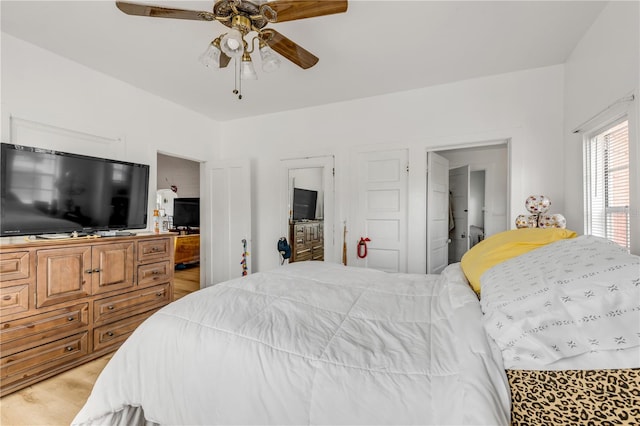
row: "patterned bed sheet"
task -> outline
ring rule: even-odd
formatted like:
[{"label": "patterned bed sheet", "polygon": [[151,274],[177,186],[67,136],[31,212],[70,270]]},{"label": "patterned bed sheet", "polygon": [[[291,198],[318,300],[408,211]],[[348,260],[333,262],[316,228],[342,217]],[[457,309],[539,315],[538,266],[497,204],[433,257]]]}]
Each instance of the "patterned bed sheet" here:
[{"label": "patterned bed sheet", "polygon": [[562,364],[564,369],[582,369],[586,366],[571,367],[584,357],[600,358],[605,363],[590,368],[640,368],[640,257],[628,253],[621,247],[607,240],[591,236],[581,236],[576,238],[557,241],[501,263],[486,271],[481,277],[482,291],[481,305],[485,330],[500,348],[506,369],[544,370],[555,364]]}]

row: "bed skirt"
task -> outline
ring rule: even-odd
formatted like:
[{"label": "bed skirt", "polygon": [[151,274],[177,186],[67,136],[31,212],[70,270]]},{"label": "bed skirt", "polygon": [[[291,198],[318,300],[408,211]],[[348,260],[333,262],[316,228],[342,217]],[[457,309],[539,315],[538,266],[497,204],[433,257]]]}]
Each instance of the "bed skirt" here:
[{"label": "bed skirt", "polygon": [[535,370],[506,370],[512,395],[511,426],[528,425],[601,425],[640,424],[640,369],[539,371]]}]

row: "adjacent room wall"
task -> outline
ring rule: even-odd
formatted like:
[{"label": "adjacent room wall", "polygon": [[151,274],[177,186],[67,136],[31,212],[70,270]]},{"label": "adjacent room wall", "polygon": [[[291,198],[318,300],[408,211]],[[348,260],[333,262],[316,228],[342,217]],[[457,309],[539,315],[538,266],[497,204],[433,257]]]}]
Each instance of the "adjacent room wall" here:
[{"label": "adjacent room wall", "polygon": [[[453,148],[484,141],[509,140],[512,170],[510,191],[509,224],[521,212],[524,199],[531,194],[545,194],[552,198],[558,211],[564,211],[562,188],[563,149],[563,66],[553,66],[370,98],[222,123],[222,158],[250,157],[253,162],[253,259],[254,271],[270,269],[280,265],[275,241],[282,235],[280,193],[286,186],[275,171],[279,169],[281,159],[334,154],[336,159],[335,182],[336,197],[335,222],[340,229],[325,230],[325,245],[333,240],[336,263],[340,261],[343,221],[351,222],[352,184],[355,153],[359,150],[380,150],[403,147],[409,149],[409,272],[426,272],[426,200],[426,150],[436,148]],[[349,253],[353,256],[358,235],[349,235]]]},{"label": "adjacent room wall", "polygon": [[574,129],[601,112],[621,98],[634,93],[636,100],[628,105],[630,114],[631,168],[631,231],[632,253],[640,254],[640,114],[638,90],[640,86],[640,3],[636,1],[611,1],[605,8],[601,14],[573,51],[565,65],[565,82],[564,169],[564,192],[565,204],[572,207],[563,212],[571,228],[580,233],[584,232],[584,223],[582,165],[582,146],[583,134],[573,134]]}]

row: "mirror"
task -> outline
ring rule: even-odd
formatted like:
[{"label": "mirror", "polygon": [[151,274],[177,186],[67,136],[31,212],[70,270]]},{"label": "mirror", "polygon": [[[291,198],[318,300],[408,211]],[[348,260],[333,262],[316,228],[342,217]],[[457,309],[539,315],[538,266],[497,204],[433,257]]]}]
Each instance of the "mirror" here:
[{"label": "mirror", "polygon": [[289,169],[289,209],[289,241],[291,248],[291,255],[289,262],[307,261],[311,260],[324,261],[324,204],[323,167],[311,167],[309,168]]},{"label": "mirror", "polygon": [[333,181],[334,159],[333,155],[317,157],[283,160],[283,170],[282,207],[283,213],[282,217],[286,227],[282,235],[287,238],[292,253],[288,259],[281,258],[281,263],[313,260],[318,261],[333,260],[333,206],[334,188]]}]

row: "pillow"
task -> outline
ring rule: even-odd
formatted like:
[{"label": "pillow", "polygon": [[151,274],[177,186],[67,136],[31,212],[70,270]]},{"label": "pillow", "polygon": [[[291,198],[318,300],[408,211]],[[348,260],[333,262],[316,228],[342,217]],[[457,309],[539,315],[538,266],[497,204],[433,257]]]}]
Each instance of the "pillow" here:
[{"label": "pillow", "polygon": [[461,260],[461,266],[465,275],[476,293],[480,295],[480,278],[486,270],[502,262],[558,240],[573,238],[577,236],[576,232],[559,228],[525,228],[501,232],[485,239],[465,253]]}]

